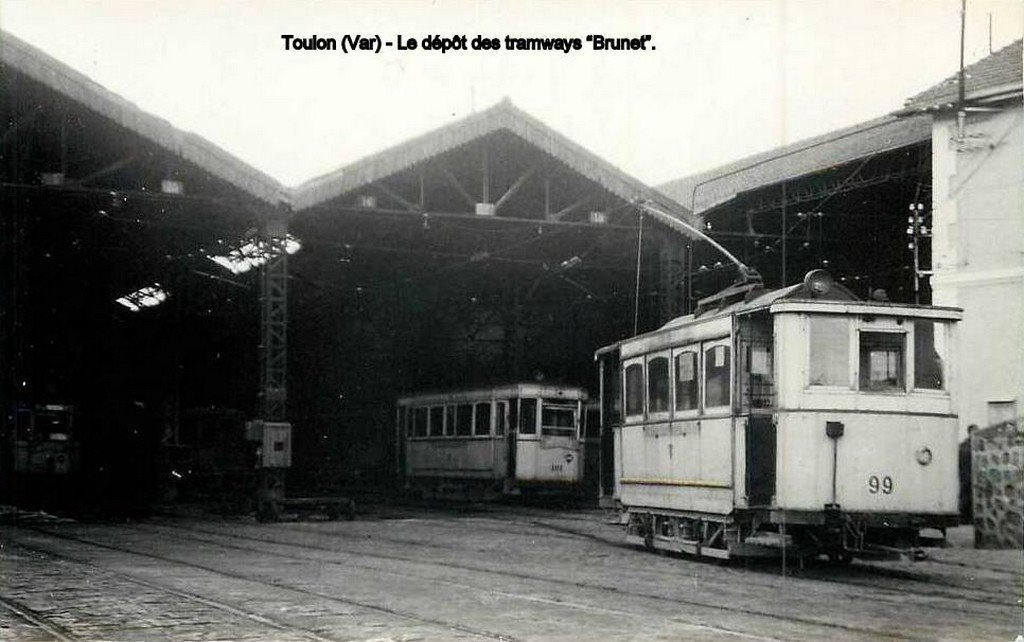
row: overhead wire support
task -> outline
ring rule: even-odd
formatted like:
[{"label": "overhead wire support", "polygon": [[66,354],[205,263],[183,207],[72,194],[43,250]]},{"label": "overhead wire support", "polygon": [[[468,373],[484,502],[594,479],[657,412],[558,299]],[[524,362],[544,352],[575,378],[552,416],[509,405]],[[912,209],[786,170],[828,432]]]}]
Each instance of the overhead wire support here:
[{"label": "overhead wire support", "polygon": [[[695,238],[707,242],[729,259],[738,269],[741,281],[745,283],[761,281],[761,277],[757,271],[744,263],[722,245],[705,233],[674,216],[655,206],[648,201],[638,201],[641,213],[646,213],[676,232],[688,238]],[[643,219],[641,215],[641,224]]]}]

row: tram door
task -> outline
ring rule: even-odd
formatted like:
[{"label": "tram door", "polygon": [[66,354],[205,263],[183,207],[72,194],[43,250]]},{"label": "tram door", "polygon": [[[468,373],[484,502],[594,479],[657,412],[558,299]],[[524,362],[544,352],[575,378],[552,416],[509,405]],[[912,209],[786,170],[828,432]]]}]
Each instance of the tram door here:
[{"label": "tram door", "polygon": [[517,437],[519,421],[519,416],[518,399],[513,398],[509,400],[508,410],[507,445],[507,463],[506,478],[510,480],[514,480],[516,476],[516,465]]},{"label": "tram door", "polygon": [[746,483],[748,502],[750,506],[766,506],[770,504],[775,493],[776,479],[776,427],[772,416],[759,416],[753,415],[748,418],[746,426]]},{"label": "tram door", "polygon": [[615,429],[621,422],[621,381],[619,356],[617,351],[602,356],[600,363],[601,393],[600,420],[600,497],[611,499],[616,496],[615,445]]}]

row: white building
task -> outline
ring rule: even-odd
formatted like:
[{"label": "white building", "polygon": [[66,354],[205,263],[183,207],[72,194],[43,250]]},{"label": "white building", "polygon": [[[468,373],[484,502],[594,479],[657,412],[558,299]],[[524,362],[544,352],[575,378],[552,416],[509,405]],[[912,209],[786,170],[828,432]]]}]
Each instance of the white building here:
[{"label": "white building", "polygon": [[1020,40],[965,68],[963,100],[961,105],[958,74],[908,100],[900,115],[932,113],[932,288],[934,304],[963,307],[956,376],[959,380],[959,413],[963,432],[970,423],[982,426],[1021,416],[1024,393],[1024,122],[1022,103],[1022,44]]}]

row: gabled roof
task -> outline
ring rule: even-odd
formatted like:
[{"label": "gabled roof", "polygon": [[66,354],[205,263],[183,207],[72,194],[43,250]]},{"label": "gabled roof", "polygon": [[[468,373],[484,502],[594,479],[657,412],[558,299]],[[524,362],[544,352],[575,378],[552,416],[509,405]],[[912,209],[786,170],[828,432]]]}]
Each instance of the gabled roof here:
[{"label": "gabled roof", "polygon": [[287,199],[287,191],[280,183],[198,135],[177,129],[168,122],[145,111],[38,49],[3,30],[0,34],[0,64],[15,70],[145,138],[224,181],[267,203],[276,204]]},{"label": "gabled roof", "polygon": [[294,189],[293,207],[298,212],[348,193],[489,134],[502,130],[511,132],[626,201],[650,200],[677,216],[689,219],[689,210],[619,169],[515,106],[507,98],[492,107],[350,164],[332,172],[305,182]]},{"label": "gabled roof", "polygon": [[750,156],[705,172],[675,180],[658,186],[660,190],[697,214],[729,200],[741,193],[827,169],[875,154],[931,140],[931,120],[926,117],[902,118],[888,115]]},{"label": "gabled roof", "polygon": [[[972,101],[991,99],[997,99],[1004,96],[1020,95],[1024,84],[1022,65],[1022,39],[1017,41],[964,68],[965,84],[965,100]],[[959,93],[959,72],[924,91],[908,99],[900,113],[911,113],[943,110],[955,107]]]}]

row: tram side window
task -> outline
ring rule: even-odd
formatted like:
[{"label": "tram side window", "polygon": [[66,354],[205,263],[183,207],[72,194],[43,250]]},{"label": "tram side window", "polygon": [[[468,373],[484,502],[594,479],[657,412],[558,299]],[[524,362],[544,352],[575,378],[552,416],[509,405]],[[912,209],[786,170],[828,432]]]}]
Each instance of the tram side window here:
[{"label": "tram side window", "polygon": [[491,413],[491,405],[489,401],[485,403],[477,403],[475,406],[475,415],[474,434],[478,436],[485,436],[490,435]]},{"label": "tram side window", "polygon": [[421,407],[414,410],[413,432],[413,436],[420,437],[427,435],[427,408]]},{"label": "tram side window", "polygon": [[707,348],[704,353],[705,383],[705,407],[727,406],[730,402],[730,384],[731,378],[730,355],[731,351],[729,346],[718,345]]},{"label": "tram side window", "polygon": [[496,414],[495,429],[496,435],[500,436],[504,435],[506,431],[507,411],[507,402],[503,401],[496,402]]},{"label": "tram side window", "polygon": [[537,399],[520,399],[519,430],[520,434],[536,434],[536,423],[537,403]]},{"label": "tram side window", "polygon": [[668,359],[664,357],[654,357],[648,363],[648,411],[652,413],[667,412],[670,404],[669,395],[669,376]]},{"label": "tram side window", "polygon": [[694,351],[685,351],[675,355],[675,369],[676,373],[675,384],[676,397],[675,406],[676,411],[693,410],[698,407],[698,379],[697,375],[698,354]]},{"label": "tram side window", "polygon": [[809,366],[809,386],[833,386],[850,387],[849,365],[849,337],[850,327],[848,319],[840,317],[818,317],[809,318],[810,349]]},{"label": "tram side window", "polygon": [[461,436],[470,436],[472,433],[473,409],[472,404],[461,404],[457,406],[456,425],[456,435]]},{"label": "tram side window", "polygon": [[445,435],[450,436],[455,435],[456,410],[456,406],[449,405],[445,407]]},{"label": "tram side window", "polygon": [[905,391],[905,337],[904,333],[878,332],[861,332],[859,350],[860,378],[860,389],[867,391]]},{"label": "tram side window", "polygon": [[625,397],[626,415],[631,416],[642,415],[644,411],[643,404],[643,369],[642,364],[636,363],[626,366],[625,375]]},{"label": "tram side window", "polygon": [[945,336],[946,324],[920,319],[914,321],[914,388],[921,389],[942,390],[944,386],[943,375],[943,354],[945,350]]},{"label": "tram side window", "polygon": [[429,434],[436,437],[443,436],[444,432],[443,406],[436,406],[429,409]]}]

